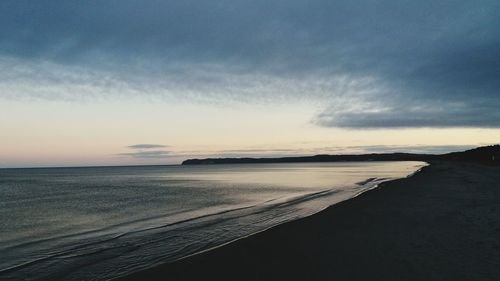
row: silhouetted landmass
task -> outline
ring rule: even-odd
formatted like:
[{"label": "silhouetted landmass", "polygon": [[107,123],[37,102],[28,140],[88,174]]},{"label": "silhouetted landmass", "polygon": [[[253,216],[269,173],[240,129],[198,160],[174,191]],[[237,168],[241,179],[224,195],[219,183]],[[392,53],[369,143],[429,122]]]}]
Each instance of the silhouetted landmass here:
[{"label": "silhouetted landmass", "polygon": [[461,161],[487,162],[494,163],[500,163],[500,145],[480,147],[462,152],[455,152],[437,155],[433,154],[394,153],[380,153],[349,155],[322,155],[295,157],[265,158],[218,158],[196,159],[189,159],[182,162],[182,165],[226,164],[277,163],[321,162],[359,161],[425,161],[438,160]]},{"label": "silhouetted landmass", "polygon": [[485,146],[461,152],[454,152],[441,155],[437,156],[439,160],[467,161],[480,162],[490,162],[500,164],[500,145],[494,145],[490,146]]}]

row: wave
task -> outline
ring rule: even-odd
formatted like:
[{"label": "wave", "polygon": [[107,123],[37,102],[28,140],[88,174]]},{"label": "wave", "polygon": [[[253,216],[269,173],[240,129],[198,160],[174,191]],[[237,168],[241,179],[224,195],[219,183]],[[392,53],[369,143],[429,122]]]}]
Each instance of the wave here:
[{"label": "wave", "polygon": [[[221,225],[228,221],[240,219],[247,216],[261,216],[260,223],[269,219],[264,215],[271,210],[275,210],[286,208],[324,196],[331,195],[337,192],[336,190],[323,190],[325,191],[316,192],[294,197],[274,198],[258,204],[224,210],[216,212],[161,225],[110,235],[98,235],[101,233],[126,225],[131,225],[138,222],[142,222],[162,217],[157,216],[124,224],[120,224],[102,229],[67,235],[59,236],[41,240],[28,242],[4,248],[5,251],[11,251],[15,249],[37,246],[35,244],[45,244],[54,241],[68,240],[77,241],[85,241],[87,237],[93,235],[92,241],[76,245],[72,244],[63,250],[58,250],[45,252],[43,257],[38,258],[23,262],[6,268],[0,269],[0,276],[8,278],[25,269],[31,268],[34,270],[44,264],[50,263],[55,260],[80,258],[85,257],[93,257],[93,259],[99,259],[99,254],[108,251],[112,251],[124,246],[133,248],[142,247],[149,244],[161,242],[172,238],[172,235],[165,235],[169,232],[175,231],[175,235],[183,231],[194,231],[208,229],[212,226]],[[188,241],[197,245],[196,249],[186,249],[189,247],[179,248],[178,244],[175,252],[171,257],[163,255],[161,260],[168,261],[178,259],[209,247],[212,247],[219,242],[209,238],[205,246],[201,241]],[[126,244],[127,236],[140,235],[145,237],[149,234],[157,235],[142,243]],[[65,247],[56,243],[54,246],[58,248]],[[288,214],[283,211],[282,215]],[[19,276],[20,275],[16,275],[16,280]],[[227,241],[219,241],[222,243]]]}]

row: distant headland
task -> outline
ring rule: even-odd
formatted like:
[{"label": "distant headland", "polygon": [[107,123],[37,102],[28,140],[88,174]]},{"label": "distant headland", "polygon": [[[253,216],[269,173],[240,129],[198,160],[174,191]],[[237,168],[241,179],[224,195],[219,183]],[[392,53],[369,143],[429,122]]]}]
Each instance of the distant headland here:
[{"label": "distant headland", "polygon": [[318,162],[362,161],[428,161],[437,160],[460,161],[466,161],[487,163],[496,164],[500,163],[500,145],[493,145],[489,146],[484,146],[469,150],[458,152],[454,152],[443,154],[425,154],[403,153],[384,153],[332,155],[323,154],[321,155],[293,157],[265,158],[217,158],[195,159],[189,159],[182,162],[182,165],[196,165],[219,164],[241,164],[264,163],[283,163]]}]

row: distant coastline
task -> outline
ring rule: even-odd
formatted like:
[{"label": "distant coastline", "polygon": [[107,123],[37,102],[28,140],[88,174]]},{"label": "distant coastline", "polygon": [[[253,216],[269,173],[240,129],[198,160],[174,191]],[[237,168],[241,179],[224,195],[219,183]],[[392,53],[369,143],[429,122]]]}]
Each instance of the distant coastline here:
[{"label": "distant coastline", "polygon": [[500,163],[500,145],[493,145],[491,146],[485,146],[460,152],[454,152],[443,154],[425,154],[403,153],[382,153],[343,155],[321,155],[294,157],[264,158],[216,158],[194,159],[189,159],[182,162],[182,165],[198,165],[221,164],[242,164],[265,163],[290,163],[313,162],[329,162],[352,161],[427,161],[438,160],[461,161],[481,162],[486,163],[496,164]]}]

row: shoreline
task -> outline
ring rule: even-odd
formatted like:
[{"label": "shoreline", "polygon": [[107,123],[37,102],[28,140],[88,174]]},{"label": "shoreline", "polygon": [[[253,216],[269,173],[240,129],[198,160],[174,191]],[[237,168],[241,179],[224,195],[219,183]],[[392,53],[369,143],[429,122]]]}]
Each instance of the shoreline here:
[{"label": "shoreline", "polygon": [[[40,275],[38,279],[51,280],[58,278],[62,280],[108,280],[150,268],[157,265],[177,261],[182,258],[217,248],[266,230],[278,225],[317,213],[340,201],[349,199],[373,188],[378,184],[392,179],[409,176],[427,164],[422,162],[399,163],[360,163],[333,164],[319,165],[319,167],[345,167],[348,172],[325,169],[326,173],[317,174],[309,180],[304,179],[307,173],[296,178],[302,184],[314,186],[316,178],[320,175],[333,179],[324,181],[321,185],[333,183],[328,189],[323,188],[304,189],[307,193],[291,193],[263,203],[204,214],[184,220],[149,228],[143,228],[129,231],[133,222],[121,225],[124,230],[117,235],[105,236],[106,229],[54,237],[47,241],[39,240],[33,242],[47,248],[46,253],[58,251],[63,254],[46,255],[43,259],[28,259],[26,265],[15,260],[18,256],[15,251],[37,252],[24,249],[38,249],[30,246],[23,248],[26,244],[13,245],[17,247],[8,253],[12,258],[5,260],[3,264],[12,265],[2,274],[5,278],[28,277],[34,272]],[[111,239],[100,240],[94,239],[95,243],[82,243],[78,245],[71,241],[82,241],[87,242],[94,238],[106,237]],[[59,237],[63,237],[62,241],[70,241],[65,244],[60,244],[50,248]],[[85,266],[75,269],[73,264],[89,262],[89,266]],[[147,203],[146,207],[153,211],[154,205]],[[103,170],[92,170],[90,174],[97,172],[102,173]],[[259,167],[268,173],[270,170],[266,167]],[[109,233],[116,233],[113,228],[109,228]],[[110,252],[117,258],[108,258]],[[57,266],[44,267],[57,262]],[[299,182],[289,181],[292,186]],[[271,164],[275,167],[282,167],[282,165]],[[348,173],[355,173],[355,179]],[[100,249],[105,249],[102,256]],[[338,186],[336,181],[343,182]],[[86,234],[89,240],[85,241]]]},{"label": "shoreline", "polygon": [[[302,220],[320,213],[323,212],[336,205],[347,201],[352,200],[368,192],[370,192],[379,188],[384,184],[403,179],[411,177],[418,173],[423,169],[431,165],[429,162],[423,161],[416,161],[419,162],[426,163],[422,167],[408,175],[402,178],[398,178],[394,179],[384,180],[365,190],[359,192],[355,194],[351,197],[342,201],[340,201],[324,208],[310,215],[276,225],[272,226],[250,234],[239,237],[235,239],[210,248],[194,253],[182,257],[173,261],[165,263],[161,263],[150,268],[136,272],[126,275],[110,279],[108,280],[121,280],[135,274],[146,271],[151,270],[155,268],[160,267],[166,264],[172,264],[209,252],[214,251],[218,249],[237,242],[244,239],[247,239],[255,235],[261,234],[280,226]],[[368,182],[364,183],[357,183],[363,185],[364,185],[370,182],[372,180],[368,178]],[[273,163],[263,163],[266,164],[275,164]]]},{"label": "shoreline", "polygon": [[[412,177],[431,165],[428,161],[418,161],[426,164],[412,173],[402,178],[387,180],[381,182],[369,188],[358,193],[347,199],[333,204],[311,215],[270,227],[248,235],[240,237],[216,246],[185,256],[173,261],[165,263],[161,263],[150,268],[115,278],[109,279],[111,281],[124,281],[143,280],[141,274],[160,269],[162,267],[172,266],[185,260],[214,251],[216,251],[221,248],[229,246],[242,240],[249,239],[256,235],[260,235],[272,230],[275,228],[292,223],[298,222],[307,218],[318,215],[337,205],[357,198],[365,194],[381,188],[386,184],[396,181]],[[148,280],[163,280],[163,277],[158,276],[154,276],[153,279],[148,279],[152,276],[147,276]],[[357,183],[363,185],[369,183],[371,179],[368,179],[366,183]],[[263,163],[266,164],[275,164],[273,163]]]},{"label": "shoreline", "polygon": [[[492,280],[500,274],[500,251],[500,217],[500,190],[495,189],[500,179],[500,168],[470,163],[446,162],[432,162],[411,176],[386,182],[355,197],[338,203],[310,216],[282,224],[260,232],[181,259],[174,262],[160,265],[112,280],[198,280],[202,279],[235,280],[325,280],[331,279],[346,280],[465,280]],[[473,206],[487,208],[487,212],[476,213]]]}]

